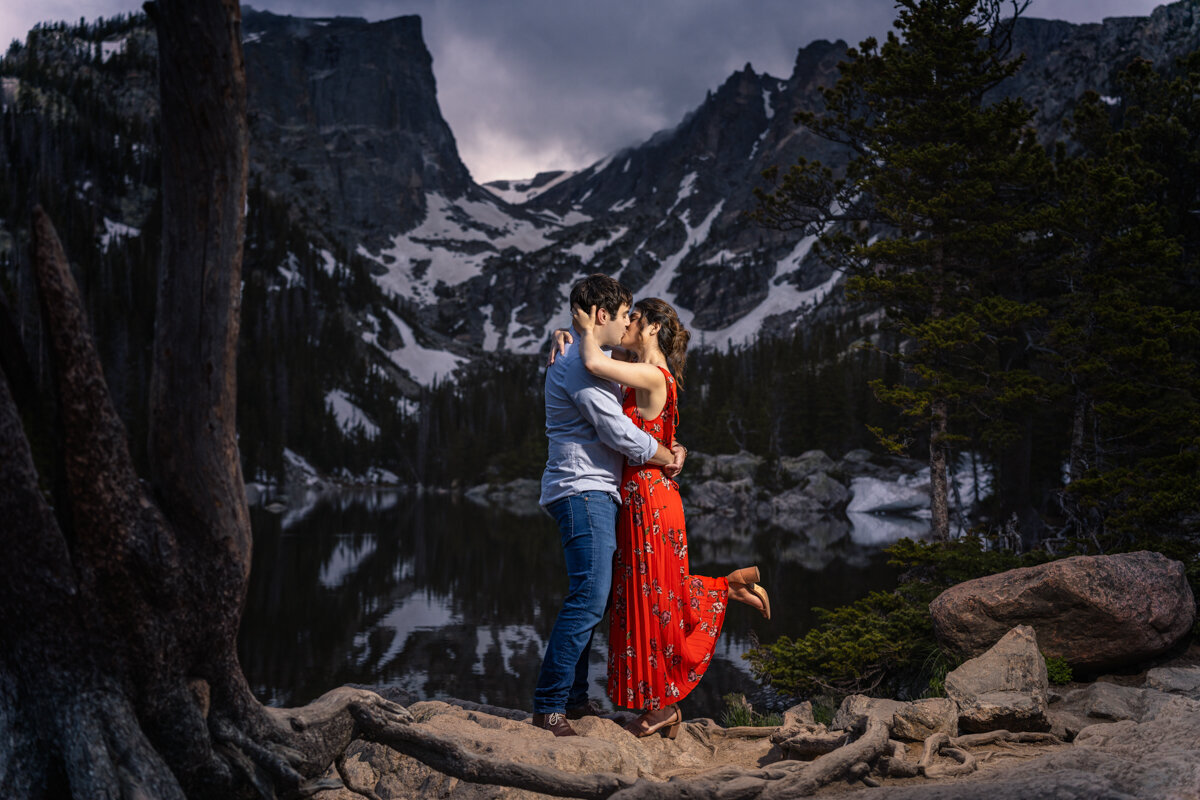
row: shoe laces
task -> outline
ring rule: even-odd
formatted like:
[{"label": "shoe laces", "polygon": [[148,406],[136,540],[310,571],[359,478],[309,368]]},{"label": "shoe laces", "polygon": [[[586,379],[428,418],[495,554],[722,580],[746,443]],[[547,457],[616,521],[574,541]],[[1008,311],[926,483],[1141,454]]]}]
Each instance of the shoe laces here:
[{"label": "shoe laces", "polygon": [[547,726],[555,726],[561,723],[565,718],[563,714],[555,712],[549,714],[546,719]]}]

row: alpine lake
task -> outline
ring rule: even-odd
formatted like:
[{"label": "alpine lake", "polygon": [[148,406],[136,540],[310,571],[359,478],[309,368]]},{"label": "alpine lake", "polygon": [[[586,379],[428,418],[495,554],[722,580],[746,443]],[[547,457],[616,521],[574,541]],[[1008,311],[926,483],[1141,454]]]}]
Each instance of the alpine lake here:
[{"label": "alpine lake", "polygon": [[[251,507],[254,547],[248,598],[240,632],[240,656],[246,676],[259,699],[274,706],[299,706],[342,684],[398,687],[417,699],[459,699],[529,711],[543,652],[567,585],[557,527],[547,515],[410,490],[346,490],[314,497],[281,512]],[[919,537],[927,526],[919,520],[849,519],[827,518],[798,532],[748,528],[741,520],[702,518],[689,527],[689,554],[692,573],[719,576],[745,565],[758,564],[772,603],[772,621],[766,621],[749,606],[731,604],[713,663],[701,683],[680,705],[685,718],[722,717],[727,693],[744,693],[760,712],[771,700],[752,675],[743,654],[756,643],[801,635],[817,623],[816,607],[830,608],[857,600],[871,590],[892,588],[898,578],[881,547],[903,535]],[[606,695],[607,617],[597,629],[591,652],[591,696],[612,709]]]}]

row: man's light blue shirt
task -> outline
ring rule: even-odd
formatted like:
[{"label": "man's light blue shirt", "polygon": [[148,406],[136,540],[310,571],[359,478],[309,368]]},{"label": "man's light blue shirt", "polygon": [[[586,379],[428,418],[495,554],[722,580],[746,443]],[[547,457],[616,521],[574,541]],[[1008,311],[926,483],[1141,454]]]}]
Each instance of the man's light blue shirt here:
[{"label": "man's light blue shirt", "polygon": [[622,412],[618,384],[593,375],[584,368],[576,345],[572,342],[547,370],[545,382],[546,435],[549,441],[547,464],[542,478],[541,505],[545,506],[565,497],[589,491],[605,491],[620,503],[619,487],[623,456],[632,466],[646,463],[657,451],[658,443],[651,435],[641,430]]}]

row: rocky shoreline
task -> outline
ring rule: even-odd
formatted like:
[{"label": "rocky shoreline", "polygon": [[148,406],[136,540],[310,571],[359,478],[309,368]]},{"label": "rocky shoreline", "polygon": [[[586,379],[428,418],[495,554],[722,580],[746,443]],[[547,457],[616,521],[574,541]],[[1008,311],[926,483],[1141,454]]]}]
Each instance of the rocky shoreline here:
[{"label": "rocky shoreline", "polygon": [[[788,534],[805,533],[817,547],[845,536],[865,545],[894,541],[904,535],[921,536],[929,526],[929,469],[917,460],[876,454],[859,448],[835,460],[820,449],[772,461],[747,452],[716,455],[694,452],[690,455],[680,487],[691,534],[713,541],[769,528]],[[461,488],[404,483],[391,473],[376,469],[363,476],[322,474],[298,456],[288,453],[283,485],[260,480],[246,483],[251,505],[276,506],[275,511],[302,506],[321,495],[349,491],[378,490],[457,496],[481,506],[502,508],[519,516],[539,515],[540,480],[531,477]],[[966,513],[976,501],[978,485],[985,493],[989,477],[970,475],[967,461],[955,476]]]},{"label": "rocky shoreline", "polygon": [[[340,774],[381,797],[528,798],[547,796],[646,798],[727,796],[742,798],[834,796],[861,798],[979,798],[983,800],[1022,800],[1033,797],[1088,798],[1192,798],[1200,796],[1200,645],[1189,644],[1196,602],[1178,564],[1153,552],[1109,556],[1077,557],[960,584],[934,602],[934,622],[970,612],[981,628],[984,620],[1016,619],[996,641],[956,639],[953,627],[942,626],[948,647],[981,650],[945,676],[945,695],[906,702],[860,695],[847,696],[828,725],[817,722],[807,701],[786,710],[780,727],[724,728],[709,718],[687,720],[679,737],[635,739],[620,727],[632,715],[617,713],[573,722],[580,737],[559,738],[530,724],[528,712],[459,701],[419,701],[385,689],[380,693],[408,708],[415,758],[380,744],[353,742]],[[1082,663],[1098,651],[1113,669],[1087,683],[1050,684],[1046,654]],[[1109,605],[1121,613],[1098,638],[1124,641],[1116,648],[1078,635],[1092,607]],[[324,800],[350,800],[354,793],[340,788],[313,795]],[[1044,614],[1048,597],[1058,598],[1052,614]],[[1127,596],[1122,604],[1105,600],[1119,594]],[[1087,580],[1095,574],[1106,575],[1106,583]]]}]

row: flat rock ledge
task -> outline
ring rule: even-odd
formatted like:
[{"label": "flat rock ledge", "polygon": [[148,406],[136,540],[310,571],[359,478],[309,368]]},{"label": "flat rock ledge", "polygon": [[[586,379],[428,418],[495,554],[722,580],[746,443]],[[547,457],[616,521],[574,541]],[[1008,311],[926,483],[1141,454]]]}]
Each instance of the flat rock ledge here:
[{"label": "flat rock ledge", "polygon": [[[389,747],[358,741],[350,745],[339,779],[359,790],[330,789],[313,794],[319,800],[349,800],[373,794],[378,798],[536,798],[550,796],[653,798],[727,796],[742,798],[825,796],[864,798],[979,798],[983,800],[1024,800],[1031,797],[1083,798],[1192,798],[1200,796],[1200,701],[1190,696],[1200,669],[1187,664],[1156,675],[1156,683],[1169,683],[1175,691],[1103,682],[1050,690],[1045,716],[1055,733],[993,731],[960,735],[956,728],[959,705],[945,698],[903,702],[856,696],[846,699],[833,726],[816,723],[807,702],[787,711],[780,728],[723,728],[710,719],[687,720],[675,741],[653,736],[639,741],[619,727],[628,715],[586,718],[572,723],[581,736],[560,739],[533,727],[525,713],[468,703],[429,701],[411,703],[412,729],[454,752],[459,766],[470,763],[475,778],[482,776],[481,761],[505,766],[508,786],[456,778]],[[542,792],[522,788],[520,776],[531,771],[540,775]]]}]

